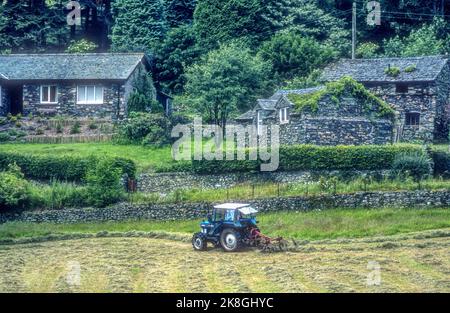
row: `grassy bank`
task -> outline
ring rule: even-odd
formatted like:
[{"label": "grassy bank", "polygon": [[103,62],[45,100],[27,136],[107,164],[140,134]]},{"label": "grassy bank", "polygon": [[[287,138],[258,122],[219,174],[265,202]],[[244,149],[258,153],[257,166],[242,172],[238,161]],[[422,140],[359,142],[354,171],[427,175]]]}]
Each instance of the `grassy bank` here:
[{"label": "grassy bank", "polygon": [[[311,240],[337,238],[355,238],[378,235],[389,235],[450,227],[450,211],[447,207],[440,209],[336,209],[324,211],[300,212],[284,212],[259,214],[259,226],[266,235]],[[92,223],[65,224],[10,222],[0,225],[0,239],[43,236],[51,234],[92,233],[103,231],[116,231],[120,232],[135,231],[160,231],[180,233],[193,233],[199,230],[199,220],[185,220],[183,221],[135,221]]]}]

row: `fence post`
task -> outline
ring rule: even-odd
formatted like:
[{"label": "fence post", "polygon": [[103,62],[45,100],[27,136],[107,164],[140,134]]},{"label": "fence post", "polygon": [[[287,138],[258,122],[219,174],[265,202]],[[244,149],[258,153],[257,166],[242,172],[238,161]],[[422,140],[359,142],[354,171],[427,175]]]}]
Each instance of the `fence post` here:
[{"label": "fence post", "polygon": [[278,181],[277,186],[277,192],[279,198],[280,196],[280,184]]}]

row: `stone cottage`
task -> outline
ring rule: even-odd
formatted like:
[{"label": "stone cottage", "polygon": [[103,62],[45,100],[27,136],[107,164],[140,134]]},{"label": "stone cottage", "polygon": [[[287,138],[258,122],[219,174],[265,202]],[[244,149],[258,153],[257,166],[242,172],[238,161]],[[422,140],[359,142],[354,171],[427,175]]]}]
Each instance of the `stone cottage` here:
[{"label": "stone cottage", "polygon": [[242,124],[254,124],[258,130],[260,125],[269,125],[275,123],[280,126],[280,144],[309,144],[326,145],[349,144],[353,145],[370,144],[384,144],[401,141],[410,142],[416,141],[429,142],[447,138],[449,121],[450,70],[447,58],[442,56],[428,56],[426,57],[362,59],[343,59],[325,68],[320,79],[324,83],[335,82],[345,77],[350,77],[360,83],[378,99],[390,106],[394,110],[391,117],[384,116],[365,110],[365,100],[348,95],[338,100],[339,106],[331,96],[321,98],[316,111],[306,110],[299,112],[292,100],[292,95],[311,98],[326,86],[295,90],[279,90],[269,99],[259,99],[253,109],[238,117],[235,121]]},{"label": "stone cottage", "polygon": [[[149,72],[150,67],[148,57],[142,53],[89,53],[85,54],[22,54],[0,55],[0,116],[10,113],[14,115],[20,113],[24,115],[32,114],[53,115],[57,114],[81,117],[121,118],[127,116],[127,100],[133,88],[132,83],[137,76]],[[156,96],[168,114],[170,110],[171,99],[168,95],[161,93]]]},{"label": "stone cottage", "polygon": [[392,141],[393,131],[393,122],[391,117],[378,115],[375,108],[366,110],[364,101],[348,94],[341,97],[337,101],[330,96],[325,95],[318,100],[316,111],[310,108],[299,110],[295,108],[295,96],[306,97],[312,97],[319,92],[326,91],[326,86],[295,90],[280,90],[268,99],[259,99],[255,107],[237,118],[235,122],[246,125],[253,124],[259,134],[261,125],[269,125],[278,124],[280,128],[280,143],[285,144],[346,145],[377,144],[386,144]]},{"label": "stone cottage", "polygon": [[321,78],[324,82],[337,80],[345,76],[350,76],[362,84],[376,95],[391,105],[397,112],[394,130],[396,141],[423,141],[428,142],[448,138],[450,80],[450,71],[448,59],[442,56],[427,56],[425,57],[391,58],[363,59],[344,59],[325,68]]}]

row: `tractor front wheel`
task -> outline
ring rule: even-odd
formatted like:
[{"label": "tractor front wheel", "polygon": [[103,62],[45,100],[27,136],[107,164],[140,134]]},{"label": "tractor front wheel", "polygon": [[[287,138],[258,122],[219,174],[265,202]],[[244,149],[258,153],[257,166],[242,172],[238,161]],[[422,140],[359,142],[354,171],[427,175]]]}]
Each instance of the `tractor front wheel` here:
[{"label": "tractor front wheel", "polygon": [[232,252],[237,251],[240,247],[240,239],[238,234],[235,230],[231,229],[225,229],[221,234],[220,239],[220,243],[223,249],[227,252]]},{"label": "tractor front wheel", "polygon": [[205,238],[204,234],[201,233],[197,233],[193,235],[192,242],[193,248],[198,251],[202,251],[206,250],[207,246],[206,238]]}]

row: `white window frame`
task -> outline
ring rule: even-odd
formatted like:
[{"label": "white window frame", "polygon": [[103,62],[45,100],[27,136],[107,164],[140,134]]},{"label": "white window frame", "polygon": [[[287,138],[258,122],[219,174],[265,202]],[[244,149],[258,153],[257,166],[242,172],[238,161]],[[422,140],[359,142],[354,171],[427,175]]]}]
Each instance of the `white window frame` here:
[{"label": "white window frame", "polygon": [[257,129],[257,135],[260,136],[262,132],[263,121],[262,118],[261,112],[259,109],[257,112],[257,119],[256,123]]},{"label": "white window frame", "polygon": [[[40,103],[43,104],[57,104],[58,102],[58,86],[56,85],[41,85],[40,88]],[[50,101],[50,99],[51,91],[50,93],[51,87],[55,87],[55,101]],[[48,101],[43,101],[43,91],[44,87],[47,87],[48,97]]]},{"label": "white window frame", "polygon": [[281,108],[279,111],[279,116],[280,122],[281,124],[285,124],[289,122],[288,115],[288,111],[286,106],[285,108]]},{"label": "white window frame", "polygon": [[[76,98],[77,104],[104,104],[104,86],[98,85],[78,85],[77,87],[77,91]],[[87,93],[88,87],[94,87],[94,97],[95,97],[97,89],[97,88],[101,88],[102,90],[101,96],[102,94],[101,100],[87,100]],[[84,90],[84,101],[80,101],[78,95],[79,97],[80,89],[83,88]]]}]

